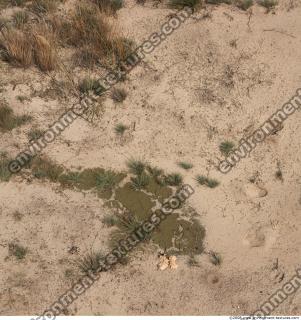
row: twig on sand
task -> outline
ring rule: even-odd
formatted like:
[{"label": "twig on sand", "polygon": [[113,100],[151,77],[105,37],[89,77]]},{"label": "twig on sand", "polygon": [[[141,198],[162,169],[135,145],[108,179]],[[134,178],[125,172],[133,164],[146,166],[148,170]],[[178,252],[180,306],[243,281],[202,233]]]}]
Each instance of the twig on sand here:
[{"label": "twig on sand", "polygon": [[274,29],[264,29],[263,31],[265,32],[270,31],[280,33],[288,36],[294,38],[295,38],[297,37],[284,31],[282,31]]}]

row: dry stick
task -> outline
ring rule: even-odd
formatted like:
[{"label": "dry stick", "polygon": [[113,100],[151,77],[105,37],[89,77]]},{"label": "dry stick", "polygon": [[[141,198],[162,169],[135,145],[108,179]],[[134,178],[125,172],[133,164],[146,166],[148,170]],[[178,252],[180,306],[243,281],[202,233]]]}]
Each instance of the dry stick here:
[{"label": "dry stick", "polygon": [[288,33],[287,32],[273,29],[265,29],[262,31],[266,32],[267,31],[271,31],[283,34],[293,38],[297,38],[295,36]]},{"label": "dry stick", "polygon": [[253,13],[253,12],[252,8],[249,13],[248,21],[247,25],[250,30],[251,30],[250,24]]}]

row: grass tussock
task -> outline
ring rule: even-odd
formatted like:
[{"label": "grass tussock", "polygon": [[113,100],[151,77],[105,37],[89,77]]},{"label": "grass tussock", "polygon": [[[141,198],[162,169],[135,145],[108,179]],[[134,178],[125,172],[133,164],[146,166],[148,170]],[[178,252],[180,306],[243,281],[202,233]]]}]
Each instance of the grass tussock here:
[{"label": "grass tussock", "polygon": [[233,149],[234,149],[235,145],[233,142],[229,141],[225,141],[223,142],[219,145],[219,149],[221,153],[222,153],[226,156],[228,156]]},{"label": "grass tussock", "polygon": [[191,163],[187,162],[178,162],[178,166],[186,170],[188,170],[194,167],[193,166]]},{"label": "grass tussock", "polygon": [[35,63],[39,68],[42,71],[46,72],[54,70],[56,66],[57,61],[57,57],[53,43],[49,40],[50,38],[46,39],[45,35],[35,34],[33,39],[34,47],[33,45],[34,51],[34,55]]},{"label": "grass tussock", "polygon": [[63,167],[60,166],[56,164],[50,160],[46,158],[38,157],[39,158],[35,158],[32,164],[32,173],[35,178],[42,179],[48,179],[52,182],[58,182],[60,177],[64,170]]},{"label": "grass tussock", "polygon": [[127,166],[130,172],[131,173],[138,176],[142,174],[146,168],[146,163],[141,160],[139,160],[131,159],[127,161]]},{"label": "grass tussock", "polygon": [[12,18],[13,20],[14,25],[18,28],[23,28],[25,26],[29,19],[29,17],[28,13],[24,10],[21,10],[14,13]]},{"label": "grass tussock", "polygon": [[9,170],[8,169],[9,164],[10,160],[7,156],[6,153],[1,153],[0,156],[0,181],[2,182],[6,182],[10,180],[11,174]]},{"label": "grass tussock", "polygon": [[100,263],[104,258],[105,256],[100,252],[91,252],[82,257],[77,263],[77,265],[82,274],[88,275],[90,272],[95,273],[98,271],[99,271],[100,265],[101,267]]},{"label": "grass tussock", "polygon": [[99,7],[100,11],[105,13],[106,14],[115,14],[118,10],[122,8],[123,4],[123,0],[93,0],[94,3]]},{"label": "grass tussock", "polygon": [[[87,4],[77,6],[71,17],[69,22],[65,22],[65,28],[67,28],[69,34],[65,41],[74,46],[80,48],[80,50],[77,55],[77,60],[85,63],[88,65],[94,61],[105,63],[115,64],[117,61],[125,59],[129,53],[130,47],[130,42],[124,38],[120,36],[113,21],[96,6],[92,6]],[[78,56],[81,52],[84,56],[82,57]]]},{"label": "grass tussock", "polygon": [[25,257],[27,253],[27,249],[22,246],[15,243],[9,243],[9,254],[13,256],[17,259],[19,260],[23,260]]},{"label": "grass tussock", "polygon": [[6,103],[2,101],[2,103],[0,100],[0,131],[4,132],[9,131],[10,131],[15,128],[24,124],[30,120],[31,120],[31,117],[26,115],[18,116],[14,115],[13,111]]},{"label": "grass tussock", "polygon": [[124,133],[128,128],[129,127],[121,123],[120,123],[116,125],[114,129],[116,134],[121,135],[125,134]]},{"label": "grass tussock", "polygon": [[32,12],[38,15],[42,15],[50,13],[52,13],[56,10],[58,3],[58,1],[56,0],[33,0],[30,6],[29,7]]},{"label": "grass tussock", "polygon": [[26,30],[7,27],[1,31],[0,43],[1,55],[3,59],[14,66],[19,67],[27,68],[34,64],[42,71],[47,72],[55,69],[57,62],[57,56],[56,52],[55,39],[53,33],[43,24],[41,25],[35,25]]},{"label": "grass tussock", "polygon": [[219,182],[217,180],[213,179],[211,179],[202,175],[200,175],[196,177],[196,181],[201,185],[207,186],[209,188],[214,188],[218,186],[219,184]]},{"label": "grass tussock", "polygon": [[235,0],[235,2],[234,2],[236,6],[242,10],[246,11],[247,10],[254,4],[254,1],[252,0]]},{"label": "grass tussock", "polygon": [[177,173],[170,173],[172,174],[168,174],[165,179],[165,183],[170,186],[178,186],[182,184],[183,180],[183,178],[181,174]]},{"label": "grass tussock", "polygon": [[265,7],[267,11],[268,12],[275,8],[275,7],[278,3],[278,1],[276,0],[258,0],[258,4],[261,6]]},{"label": "grass tussock", "polygon": [[27,68],[32,65],[33,59],[33,50],[31,42],[29,40],[28,34],[22,31],[14,29],[8,28],[3,29],[5,30],[1,30],[0,47],[1,51],[1,55],[3,59],[14,66]]},{"label": "grass tussock", "polygon": [[195,8],[196,6],[201,4],[201,1],[199,0],[170,0],[169,3],[169,5],[173,8],[181,8],[188,7]]},{"label": "grass tussock", "polygon": [[113,88],[112,93],[111,91],[111,96],[112,100],[116,103],[120,103],[124,101],[126,99],[127,95],[127,93],[125,89],[121,88]]}]

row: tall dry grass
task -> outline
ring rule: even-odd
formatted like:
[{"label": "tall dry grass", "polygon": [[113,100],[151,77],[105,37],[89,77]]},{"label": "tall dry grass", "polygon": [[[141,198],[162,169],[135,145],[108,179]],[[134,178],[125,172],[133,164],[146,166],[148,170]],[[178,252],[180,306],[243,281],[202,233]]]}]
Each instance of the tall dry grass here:
[{"label": "tall dry grass", "polygon": [[2,57],[8,62],[15,66],[22,67],[28,67],[32,64],[33,58],[33,49],[31,41],[29,39],[29,35],[22,31],[10,28],[2,30],[1,31],[0,46],[2,53]]},{"label": "tall dry grass", "polygon": [[54,36],[51,33],[43,24],[43,27],[36,25],[26,30],[18,30],[14,28],[6,28],[1,31],[0,41],[0,45],[2,56],[6,61],[15,66],[27,68],[34,64],[43,72],[54,70],[57,64],[57,56]]}]

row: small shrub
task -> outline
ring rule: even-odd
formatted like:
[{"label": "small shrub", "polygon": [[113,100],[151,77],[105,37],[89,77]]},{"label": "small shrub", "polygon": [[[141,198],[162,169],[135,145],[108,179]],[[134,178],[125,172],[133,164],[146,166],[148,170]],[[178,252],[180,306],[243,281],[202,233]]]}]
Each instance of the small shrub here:
[{"label": "small shrub", "polygon": [[116,133],[120,135],[124,134],[124,132],[129,128],[125,125],[120,123],[116,125],[114,129]]},{"label": "small shrub", "polygon": [[247,10],[253,5],[253,0],[236,0],[235,3],[236,6],[241,9],[246,11]]},{"label": "small shrub", "polygon": [[228,156],[231,151],[233,150],[234,146],[235,146],[233,142],[229,141],[225,141],[220,144],[219,149],[225,156]]},{"label": "small shrub", "polygon": [[22,103],[24,103],[26,101],[30,101],[30,99],[28,97],[20,95],[16,96],[16,99]]},{"label": "small shrub", "polygon": [[99,56],[91,47],[87,46],[78,50],[74,55],[73,58],[75,66],[79,66],[85,68],[91,68],[95,67],[95,65],[99,64]]},{"label": "small shrub", "polygon": [[125,89],[113,88],[113,89],[111,93],[111,98],[112,98],[114,102],[119,103],[123,102],[126,98],[127,97],[127,93]]},{"label": "small shrub", "polygon": [[210,188],[214,188],[218,186],[219,184],[219,182],[217,180],[208,178],[204,176],[200,175],[196,177],[196,180],[200,185],[204,185]]},{"label": "small shrub", "polygon": [[24,11],[18,11],[13,14],[13,20],[14,24],[17,28],[21,28],[28,22],[29,18],[29,16],[27,12],[23,10]]},{"label": "small shrub", "polygon": [[127,165],[129,169],[130,173],[131,173],[138,176],[142,174],[144,171],[146,167],[146,164],[143,162],[144,161],[131,159],[127,161]]},{"label": "small shrub", "polygon": [[283,181],[283,175],[281,169],[280,168],[276,171],[275,175],[276,179]]},{"label": "small shrub", "polygon": [[189,7],[194,8],[199,4],[202,2],[199,0],[170,0],[169,4],[171,7],[178,8]]},{"label": "small shrub", "polygon": [[150,179],[148,175],[144,173],[141,174],[137,176],[131,178],[131,182],[132,188],[136,190],[140,190],[146,187],[149,183]]},{"label": "small shrub", "polygon": [[14,243],[10,243],[9,246],[9,254],[14,256],[19,260],[21,260],[25,258],[27,251],[27,249],[20,245]]},{"label": "small shrub", "polygon": [[172,186],[178,186],[183,183],[183,178],[181,174],[177,173],[172,173],[168,175],[167,175],[165,179],[166,184]]},{"label": "small shrub", "polygon": [[101,267],[100,261],[104,259],[104,255],[100,252],[92,252],[87,254],[83,257],[77,262],[78,267],[83,274],[88,275],[90,271],[91,272],[95,274],[98,270],[99,272],[100,265]]},{"label": "small shrub", "polygon": [[276,0],[258,0],[258,4],[266,8],[267,9],[267,13],[268,12],[275,7],[278,3],[278,1]]},{"label": "small shrub", "polygon": [[20,116],[15,116],[12,109],[5,103],[4,102],[0,103],[0,130],[5,131],[3,132],[10,131],[15,128],[24,124],[30,120],[31,120],[31,117],[26,115]]},{"label": "small shrub", "polygon": [[192,168],[194,166],[190,163],[186,162],[179,162],[178,165],[182,168],[186,170],[188,170]]}]

